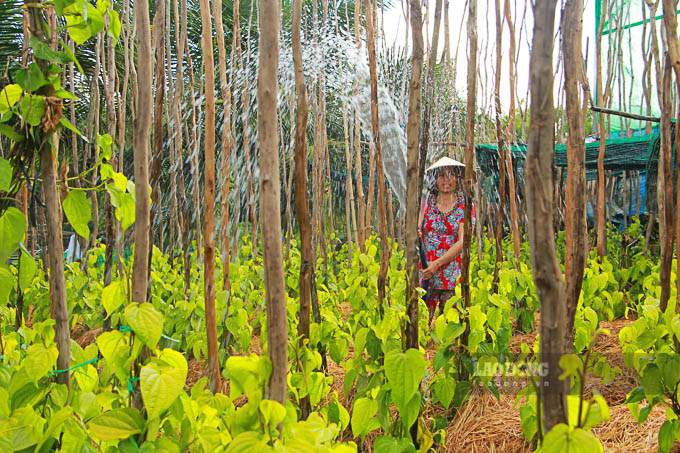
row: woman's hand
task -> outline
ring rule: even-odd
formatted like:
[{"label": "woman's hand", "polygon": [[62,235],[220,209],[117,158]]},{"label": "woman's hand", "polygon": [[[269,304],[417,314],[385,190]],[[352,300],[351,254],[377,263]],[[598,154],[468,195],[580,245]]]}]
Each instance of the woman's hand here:
[{"label": "woman's hand", "polygon": [[428,280],[433,277],[435,273],[436,273],[440,270],[441,266],[438,260],[437,260],[430,262],[427,268],[422,271],[422,273],[423,279]]}]

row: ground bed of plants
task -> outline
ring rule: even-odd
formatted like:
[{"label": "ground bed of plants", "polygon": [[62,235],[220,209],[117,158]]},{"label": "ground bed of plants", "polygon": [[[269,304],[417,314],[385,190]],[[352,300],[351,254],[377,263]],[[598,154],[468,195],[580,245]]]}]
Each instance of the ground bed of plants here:
[{"label": "ground bed of plants", "polygon": [[[67,292],[72,335],[71,390],[57,383],[56,353],[47,284],[38,271],[22,284],[26,325],[15,329],[16,288],[2,307],[2,361],[0,367],[0,429],[3,449],[46,451],[244,451],[255,448],[288,451],[311,448],[320,451],[416,451],[410,427],[418,426],[417,443],[420,451],[532,451],[543,434],[543,451],[558,451],[568,443],[577,451],[671,451],[677,422],[674,383],[680,382],[680,366],[673,357],[674,340],[680,333],[680,322],[672,302],[663,314],[658,307],[658,260],[638,248],[621,248],[624,237],[612,232],[610,255],[602,260],[591,254],[584,278],[583,297],[576,312],[574,353],[560,362],[571,385],[568,424],[557,438],[541,431],[536,422],[536,386],[538,306],[525,243],[518,266],[508,258],[502,264],[497,285],[493,290],[494,253],[491,242],[485,239],[481,261],[474,257],[471,267],[471,306],[464,308],[459,293],[448,303],[443,313],[428,326],[425,305],[420,305],[420,349],[403,349],[405,275],[401,251],[395,245],[389,267],[389,302],[379,306],[375,293],[379,254],[373,239],[349,261],[346,248],[329,250],[327,259],[317,262],[317,289],[322,322],[312,324],[309,343],[297,339],[299,255],[292,247],[286,270],[289,342],[288,401],[285,407],[265,397],[266,380],[272,367],[267,356],[267,337],[262,268],[247,239],[231,264],[231,298],[226,298],[222,285],[217,288],[218,333],[222,376],[214,396],[207,388],[201,265],[192,258],[190,286],[166,255],[154,254],[151,275],[151,304],[129,303],[126,272],[103,287],[98,261],[104,248],[92,250],[82,267],[76,262],[67,268]],[[306,422],[301,417],[306,403],[310,414]],[[639,223],[626,234],[640,234]],[[506,258],[513,256],[508,237]]]}]

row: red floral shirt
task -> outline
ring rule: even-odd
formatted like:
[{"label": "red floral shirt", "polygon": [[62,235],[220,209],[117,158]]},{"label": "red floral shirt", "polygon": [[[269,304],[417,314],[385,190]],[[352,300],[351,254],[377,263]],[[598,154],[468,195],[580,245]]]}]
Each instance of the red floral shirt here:
[{"label": "red floral shirt", "polygon": [[[447,213],[442,213],[436,203],[436,196],[430,195],[427,200],[424,214],[423,227],[423,239],[427,261],[431,262],[436,260],[449,250],[458,240],[459,225],[464,220],[464,199],[461,194],[456,201],[453,208]],[[443,267],[429,280],[429,288],[440,290],[453,290],[461,273],[461,256],[459,256]],[[471,206],[472,225],[475,226],[475,207]]]}]

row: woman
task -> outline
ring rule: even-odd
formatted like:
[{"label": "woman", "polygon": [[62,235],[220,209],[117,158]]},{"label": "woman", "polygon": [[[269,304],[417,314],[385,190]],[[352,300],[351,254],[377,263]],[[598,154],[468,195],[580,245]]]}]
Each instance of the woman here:
[{"label": "woman", "polygon": [[[435,180],[426,201],[421,207],[419,223],[420,227],[419,234],[423,241],[428,266],[422,270],[422,280],[429,280],[429,287],[426,299],[431,321],[437,307],[442,311],[446,301],[453,296],[455,287],[461,272],[461,257],[463,245],[464,198],[458,190],[462,177],[463,164],[451,158],[444,157],[427,169],[427,175]],[[472,226],[475,222],[475,206],[471,206]]]}]

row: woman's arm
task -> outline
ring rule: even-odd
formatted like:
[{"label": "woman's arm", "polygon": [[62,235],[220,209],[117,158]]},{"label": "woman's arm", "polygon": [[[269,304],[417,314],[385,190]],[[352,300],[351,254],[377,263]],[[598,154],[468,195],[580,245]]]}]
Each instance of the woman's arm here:
[{"label": "woman's arm", "polygon": [[446,265],[455,259],[462,253],[464,233],[463,223],[462,220],[459,224],[459,233],[458,240],[440,257],[436,260],[429,263],[428,267],[422,273],[424,279],[429,279],[444,266]]}]

